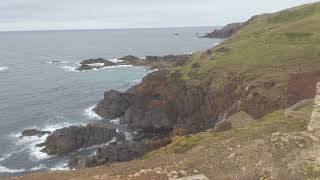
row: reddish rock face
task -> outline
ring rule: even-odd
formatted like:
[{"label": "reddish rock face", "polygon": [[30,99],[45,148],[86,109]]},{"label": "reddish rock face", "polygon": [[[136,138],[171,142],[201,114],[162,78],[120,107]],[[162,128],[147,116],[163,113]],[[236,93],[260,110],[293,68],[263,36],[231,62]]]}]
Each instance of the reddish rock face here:
[{"label": "reddish rock face", "polygon": [[296,95],[300,100],[305,99],[310,99],[315,97],[316,89],[316,85],[320,80],[320,71],[315,71],[317,72],[300,73],[294,74],[290,77],[288,85],[288,93]]},{"label": "reddish rock face", "polygon": [[238,74],[227,74],[222,84],[214,89],[210,89],[207,85],[190,85],[180,79],[177,75],[173,76],[168,70],[160,70],[150,74],[143,79],[142,83],[130,90],[132,96],[129,107],[125,111],[124,115],[121,119],[122,123],[127,123],[130,127],[143,129],[145,131],[171,130],[177,128],[183,128],[189,133],[196,132],[211,128],[220,120],[225,113],[228,116],[240,111],[244,111],[254,118],[257,119],[267,114],[290,106],[302,99],[313,98],[315,91],[315,83],[320,80],[320,72],[290,75],[288,79],[268,79],[258,78],[253,81],[247,81]]}]

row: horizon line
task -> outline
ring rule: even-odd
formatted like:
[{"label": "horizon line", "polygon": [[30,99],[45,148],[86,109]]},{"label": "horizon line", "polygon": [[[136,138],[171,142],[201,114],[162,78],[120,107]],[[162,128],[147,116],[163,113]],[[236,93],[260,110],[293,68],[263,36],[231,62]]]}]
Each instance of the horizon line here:
[{"label": "horizon line", "polygon": [[157,27],[142,27],[130,28],[132,27],[124,28],[92,28],[84,29],[86,28],[80,29],[82,28],[76,29],[51,29],[45,30],[47,29],[40,30],[42,29],[36,30],[3,30],[5,31],[0,30],[1,33],[6,32],[36,32],[53,31],[79,31],[96,30],[130,30],[147,29],[166,29],[183,28],[188,28],[205,27],[210,27],[214,28],[223,27],[221,26],[217,26],[211,25],[213,26],[208,25],[204,26],[204,25],[202,26],[181,26]]}]

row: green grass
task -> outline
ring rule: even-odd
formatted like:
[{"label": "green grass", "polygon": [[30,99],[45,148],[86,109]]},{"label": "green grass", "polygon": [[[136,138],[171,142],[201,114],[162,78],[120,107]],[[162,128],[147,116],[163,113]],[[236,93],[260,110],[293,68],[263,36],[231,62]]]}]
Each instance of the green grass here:
[{"label": "green grass", "polygon": [[[263,73],[284,72],[293,68],[299,68],[317,69],[320,65],[320,3],[315,3],[286,10],[273,14],[260,16],[252,21],[235,34],[230,38],[217,47],[212,49],[214,51],[222,46],[230,48],[231,52],[221,53],[215,52],[212,54],[206,54],[206,52],[196,52],[193,56],[184,66],[178,67],[174,70],[180,73],[183,80],[196,80],[200,81],[211,80],[215,81],[222,74],[226,72],[243,72],[248,77],[254,77]],[[192,65],[196,62],[201,66],[198,68],[192,68]]]},{"label": "green grass", "polygon": [[306,129],[307,123],[304,119],[292,118],[286,116],[283,111],[276,111],[265,116],[256,122],[243,127],[219,133],[200,134],[196,134],[178,137],[175,137],[172,142],[172,143],[165,147],[147,154],[144,158],[155,156],[166,153],[183,153],[189,150],[193,147],[197,145],[202,144],[206,146],[214,145],[223,145],[228,143],[231,141],[236,141],[236,142],[253,140],[259,138],[263,138],[275,132],[288,132],[286,133],[302,131]]},{"label": "green grass", "polygon": [[307,113],[311,113],[313,109],[313,103],[310,103],[296,110],[298,111]]}]

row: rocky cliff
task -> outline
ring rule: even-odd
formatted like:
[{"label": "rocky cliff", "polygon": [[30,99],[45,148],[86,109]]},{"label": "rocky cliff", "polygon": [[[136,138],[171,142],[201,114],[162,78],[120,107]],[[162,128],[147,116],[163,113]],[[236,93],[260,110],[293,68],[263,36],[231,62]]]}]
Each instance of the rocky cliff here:
[{"label": "rocky cliff", "polygon": [[[314,86],[320,78],[319,69],[316,68],[319,63],[319,55],[315,52],[319,51],[318,25],[310,26],[302,26],[295,22],[305,22],[317,24],[316,19],[318,11],[314,8],[302,6],[312,13],[303,14],[304,10],[298,12],[294,9],[283,11],[278,13],[255,16],[245,23],[241,25],[241,29],[227,40],[218,46],[203,52],[196,52],[187,60],[175,65],[170,69],[163,69],[152,73],[145,77],[141,83],[130,90],[130,100],[126,102],[126,108],[121,109],[121,122],[127,124],[133,128],[140,128],[146,131],[154,131],[184,129],[188,132],[196,132],[213,127],[215,123],[239,111],[243,111],[255,118],[259,118],[270,112],[288,107],[300,100],[312,98],[315,94]],[[106,98],[100,102],[106,106],[118,103],[119,99]],[[106,113],[100,113],[104,110],[97,110],[98,114],[107,118]],[[298,85],[303,83],[303,88]],[[124,92],[123,96],[128,96]]]}]

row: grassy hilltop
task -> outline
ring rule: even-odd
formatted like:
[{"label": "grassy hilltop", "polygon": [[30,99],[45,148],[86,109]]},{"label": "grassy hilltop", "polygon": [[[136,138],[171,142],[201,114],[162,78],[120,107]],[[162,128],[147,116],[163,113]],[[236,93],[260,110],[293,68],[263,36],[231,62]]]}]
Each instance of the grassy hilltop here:
[{"label": "grassy hilltop", "polygon": [[[314,3],[285,10],[277,13],[261,15],[254,17],[248,21],[246,25],[230,38],[217,47],[205,52],[199,52],[194,54],[192,59],[185,65],[181,67],[177,67],[176,71],[182,73],[184,80],[194,79],[201,80],[219,77],[219,73],[230,72],[242,72],[249,76],[253,76],[265,73],[270,73],[282,71],[287,71],[291,68],[315,69],[319,67],[320,61],[320,3]],[[227,48],[224,52],[218,52],[221,47]],[[194,63],[198,63],[198,68],[192,68]]]}]

